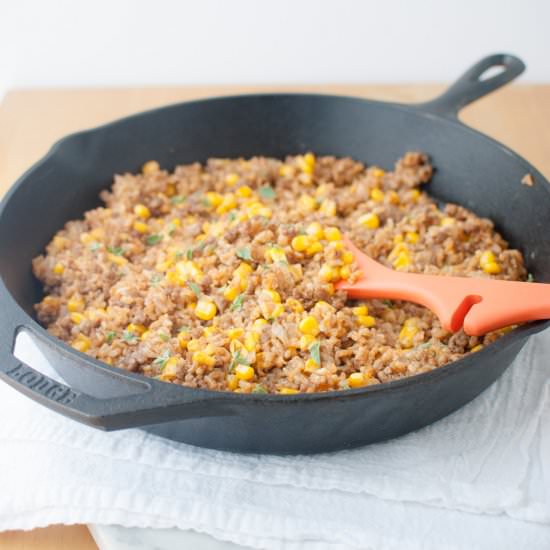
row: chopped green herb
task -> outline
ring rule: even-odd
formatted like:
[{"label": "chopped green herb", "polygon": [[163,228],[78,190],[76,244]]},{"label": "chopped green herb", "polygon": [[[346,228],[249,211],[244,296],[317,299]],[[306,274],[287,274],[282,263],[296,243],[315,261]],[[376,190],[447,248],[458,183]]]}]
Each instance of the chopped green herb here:
[{"label": "chopped green herb", "polygon": [[163,278],[161,274],[156,273],[152,275],[149,281],[152,286],[156,286],[161,282]]},{"label": "chopped green herb", "polygon": [[347,380],[341,380],[339,384],[339,388],[343,390],[347,390],[350,389],[349,384]]},{"label": "chopped green herb", "polygon": [[242,309],[244,299],[244,295],[243,294],[239,294],[233,301],[230,307],[230,310],[233,311]]},{"label": "chopped green herb", "polygon": [[276,197],[276,193],[274,189],[269,185],[265,185],[261,187],[258,190],[259,195],[264,199],[271,200],[275,198]]},{"label": "chopped green herb", "polygon": [[201,251],[205,248],[206,244],[205,240],[204,242],[203,240],[194,250]]},{"label": "chopped green herb", "polygon": [[194,293],[197,297],[200,297],[202,293],[202,292],[199,286],[195,283],[191,281],[188,281],[187,283],[190,288]]},{"label": "chopped green herb", "polygon": [[170,339],[169,335],[166,334],[162,332],[159,332],[158,334],[161,339],[165,342],[166,342]]},{"label": "chopped green herb", "polygon": [[528,273],[527,280],[529,282],[534,282],[534,277],[532,273]]},{"label": "chopped green herb", "polygon": [[176,225],[172,224],[174,223],[170,223],[167,225],[168,235],[171,236],[172,236],[176,229]]},{"label": "chopped green herb", "polygon": [[116,336],[116,332],[112,331],[110,331],[106,333],[106,341],[108,344],[112,343],[112,342]]},{"label": "chopped green herb", "polygon": [[185,254],[181,251],[177,251],[175,255],[175,259],[177,260],[181,259],[184,255]]},{"label": "chopped green herb", "polygon": [[241,355],[240,350],[236,350],[238,351],[233,355],[232,360],[229,366],[229,370],[230,372],[234,370],[235,366],[239,364],[249,366],[250,364],[248,360],[244,357]]},{"label": "chopped green herb", "polygon": [[188,332],[190,331],[190,327],[186,326],[182,326],[179,328],[179,332]]},{"label": "chopped green herb", "polygon": [[256,384],[255,388],[252,391],[252,393],[261,394],[267,394],[268,392],[266,388],[264,386],[260,384]]},{"label": "chopped green herb", "polygon": [[228,218],[230,222],[234,221],[237,217],[236,213],[232,211],[228,214]]},{"label": "chopped green herb", "polygon": [[146,238],[146,244],[150,246],[154,245],[162,241],[163,237],[162,235],[158,234],[152,234]]},{"label": "chopped green herb", "polygon": [[321,365],[320,350],[320,344],[318,341],[314,341],[309,348],[310,353],[311,357],[315,362],[316,364],[320,366]]},{"label": "chopped green herb", "polygon": [[164,350],[153,362],[154,365],[157,365],[161,367],[161,370],[165,366],[171,355],[169,350]]},{"label": "chopped green herb", "polygon": [[193,248],[186,249],[185,256],[187,260],[191,260],[193,259],[193,255],[194,251]]},{"label": "chopped green herb", "polygon": [[250,250],[248,247],[241,247],[236,250],[236,256],[240,258],[247,261],[252,261]]},{"label": "chopped green herb", "polygon": [[175,205],[183,203],[187,200],[186,197],[185,197],[181,195],[176,195],[171,198],[171,203]]},{"label": "chopped green herb", "polygon": [[394,305],[392,301],[390,300],[383,300],[383,302],[387,307],[392,308],[393,308],[393,304]]},{"label": "chopped green herb", "polygon": [[211,201],[206,197],[203,197],[201,200],[201,204],[206,207],[211,207],[212,205]]},{"label": "chopped green herb", "polygon": [[127,342],[133,342],[138,339],[138,336],[134,333],[130,331],[126,330],[125,330],[122,335],[122,338]]},{"label": "chopped green herb", "polygon": [[89,249],[93,252],[94,252],[100,249],[102,245],[100,244],[102,243],[94,242],[89,245]]},{"label": "chopped green herb", "polygon": [[122,247],[118,246],[119,247],[107,247],[108,252],[109,252],[114,255],[118,256],[122,256],[124,254],[124,250]]},{"label": "chopped green herb", "polygon": [[430,341],[423,343],[418,346],[418,348],[422,349],[426,349],[431,347],[432,346],[432,342]]}]

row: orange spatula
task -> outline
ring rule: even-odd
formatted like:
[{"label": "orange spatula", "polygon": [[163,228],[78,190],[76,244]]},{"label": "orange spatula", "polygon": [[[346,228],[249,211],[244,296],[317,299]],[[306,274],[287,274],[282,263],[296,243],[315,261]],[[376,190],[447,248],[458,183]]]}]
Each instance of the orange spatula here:
[{"label": "orange spatula", "polygon": [[342,280],[336,285],[340,289],[345,290],[350,298],[357,299],[382,298],[411,301],[426,307],[436,314],[444,329],[455,332],[463,327],[466,334],[478,336],[503,327],[523,322],[550,318],[550,284],[518,282],[487,279],[429,275],[398,272],[384,266],[364,254],[345,238],[346,245],[353,254],[362,274],[361,278],[353,284]]}]

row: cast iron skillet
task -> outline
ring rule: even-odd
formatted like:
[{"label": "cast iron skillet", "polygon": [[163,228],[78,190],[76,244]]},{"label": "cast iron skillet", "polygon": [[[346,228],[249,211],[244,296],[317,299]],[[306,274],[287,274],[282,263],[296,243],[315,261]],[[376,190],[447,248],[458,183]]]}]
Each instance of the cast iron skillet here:
[{"label": "cast iron skillet", "polygon": [[[106,430],[139,427],[165,437],[205,447],[244,452],[271,453],[314,453],[349,448],[399,436],[434,422],[469,402],[499,377],[521,349],[529,335],[546,328],[550,323],[533,323],[518,328],[485,349],[439,369],[400,381],[348,391],[297,395],[248,395],[191,389],[150,379],[105,365],[52,338],[33,318],[33,304],[41,298],[41,289],[31,272],[31,261],[64,223],[98,204],[98,192],[110,185],[113,173],[136,172],[144,161],[153,158],[165,167],[216,157],[264,155],[276,157],[311,150],[318,154],[346,156],[388,167],[408,149],[429,152],[437,170],[427,190],[440,200],[459,203],[492,220],[513,246],[522,249],[529,269],[540,282],[550,280],[550,239],[543,240],[550,221],[550,185],[537,170],[505,147],[458,122],[457,113],[464,106],[511,81],[525,69],[522,61],[510,55],[498,54],[479,61],[440,97],[420,105],[400,105],[339,96],[278,94],[225,97],[185,103],[143,113],[61,139],[46,156],[19,179],[0,204],[0,378],[43,405],[83,423]],[[22,329],[29,331],[69,386],[59,384],[19,361],[12,353],[15,334]],[[482,81],[480,76],[493,66],[501,66],[504,72]],[[527,187],[519,183],[527,172],[534,176],[535,186]]]}]

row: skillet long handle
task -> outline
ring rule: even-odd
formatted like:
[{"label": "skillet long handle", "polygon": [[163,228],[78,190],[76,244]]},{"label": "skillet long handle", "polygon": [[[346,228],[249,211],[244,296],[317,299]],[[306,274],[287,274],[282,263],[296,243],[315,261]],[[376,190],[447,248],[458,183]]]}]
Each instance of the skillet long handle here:
[{"label": "skillet long handle", "polygon": [[[456,119],[459,111],[468,104],[492,92],[517,78],[525,69],[525,64],[518,58],[509,54],[500,53],[485,57],[476,63],[464,73],[440,96],[428,102],[417,105],[420,110]],[[489,68],[498,67],[502,68],[502,72],[486,79],[479,79]]]}]

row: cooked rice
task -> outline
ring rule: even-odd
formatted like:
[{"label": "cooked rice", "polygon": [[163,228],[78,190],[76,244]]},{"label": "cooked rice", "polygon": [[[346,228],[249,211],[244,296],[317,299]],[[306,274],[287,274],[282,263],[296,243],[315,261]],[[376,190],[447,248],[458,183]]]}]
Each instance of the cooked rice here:
[{"label": "cooked rice", "polygon": [[[154,161],[146,164],[141,174],[116,175],[112,189],[101,193],[105,206],[86,212],[83,219],[68,222],[33,263],[34,274],[44,285],[46,297],[36,307],[38,318],[54,336],[106,363],[148,376],[192,387],[245,392],[318,392],[385,382],[428,371],[458,359],[499,338],[503,330],[479,337],[447,333],[429,310],[411,303],[369,299],[366,312],[333,285],[340,276],[357,277],[342,245],[332,227],[346,234],[362,250],[385,265],[410,272],[523,280],[526,275],[520,251],[510,250],[490,222],[457,205],[446,205],[442,211],[419,186],[430,179],[433,170],[425,154],[408,152],[389,172],[345,158],[289,155],[284,162],[273,158],[219,159],[177,167],[172,173],[160,169]],[[312,335],[305,337],[299,325],[308,316],[314,317]],[[309,229],[311,222],[319,222],[324,231]],[[294,250],[305,242],[307,251]]]}]

